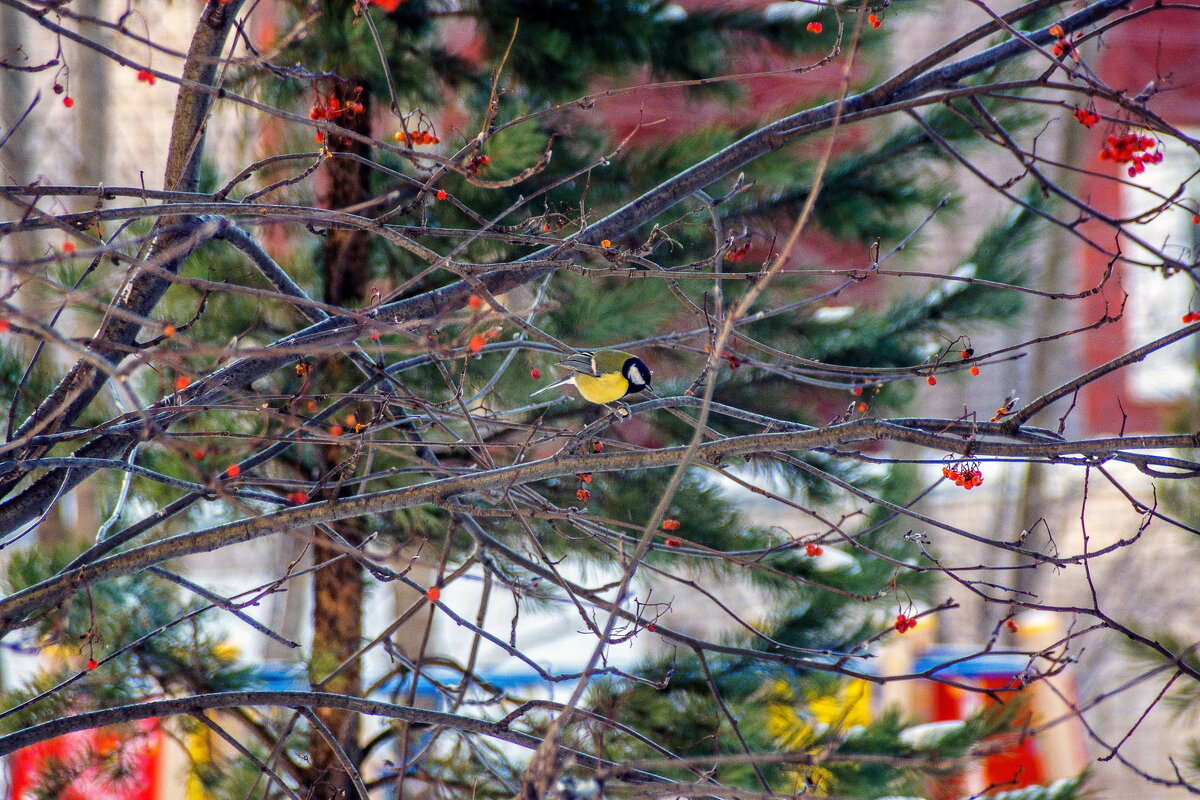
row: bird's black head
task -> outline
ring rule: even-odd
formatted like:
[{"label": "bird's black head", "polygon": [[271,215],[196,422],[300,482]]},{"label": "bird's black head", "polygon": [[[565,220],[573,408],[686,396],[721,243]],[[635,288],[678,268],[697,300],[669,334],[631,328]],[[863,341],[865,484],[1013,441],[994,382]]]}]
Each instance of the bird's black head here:
[{"label": "bird's black head", "polygon": [[630,385],[625,395],[633,394],[644,389],[650,388],[652,373],[644,362],[639,357],[631,357],[624,362],[622,369],[622,374]]}]

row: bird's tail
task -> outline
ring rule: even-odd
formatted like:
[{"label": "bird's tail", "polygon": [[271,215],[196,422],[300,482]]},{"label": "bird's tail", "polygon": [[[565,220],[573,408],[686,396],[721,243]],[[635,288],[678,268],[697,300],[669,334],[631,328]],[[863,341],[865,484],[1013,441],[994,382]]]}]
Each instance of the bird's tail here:
[{"label": "bird's tail", "polygon": [[561,386],[574,384],[574,377],[573,375],[541,388],[531,393],[530,397]]}]

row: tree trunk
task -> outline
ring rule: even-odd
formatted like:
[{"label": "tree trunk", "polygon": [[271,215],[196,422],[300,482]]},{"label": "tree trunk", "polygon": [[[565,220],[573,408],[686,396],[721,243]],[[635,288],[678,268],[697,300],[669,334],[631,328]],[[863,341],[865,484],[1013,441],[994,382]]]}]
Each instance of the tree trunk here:
[{"label": "tree trunk", "polygon": [[[361,665],[354,655],[362,644],[363,570],[355,560],[344,556],[313,574],[313,657],[317,668],[313,677],[324,691],[360,697],[362,690]],[[368,281],[368,236],[358,231],[330,230],[323,247],[323,276],[325,301],[337,305],[356,305],[363,300]],[[330,800],[355,797],[353,785],[328,743],[315,731],[310,737],[310,764],[306,778],[313,800]],[[369,175],[362,162],[333,158],[325,162],[327,190],[322,202],[335,210],[360,203],[369,197]],[[340,709],[321,709],[316,713],[331,730],[352,763],[357,765],[360,757],[360,728],[358,714]],[[361,143],[331,134],[325,144],[333,152],[350,152],[369,159],[370,149]],[[368,102],[350,81],[338,81],[331,95],[344,110],[350,102]],[[369,111],[336,118],[336,123],[364,134],[370,133]],[[315,563],[322,563],[343,554],[345,548],[322,539],[314,548]],[[348,522],[334,527],[352,548],[360,546],[365,537],[357,525]],[[322,472],[327,475],[345,453],[344,448],[326,448]],[[336,380],[345,373],[330,369],[329,380]],[[332,668],[338,671],[326,681],[322,681]]]}]

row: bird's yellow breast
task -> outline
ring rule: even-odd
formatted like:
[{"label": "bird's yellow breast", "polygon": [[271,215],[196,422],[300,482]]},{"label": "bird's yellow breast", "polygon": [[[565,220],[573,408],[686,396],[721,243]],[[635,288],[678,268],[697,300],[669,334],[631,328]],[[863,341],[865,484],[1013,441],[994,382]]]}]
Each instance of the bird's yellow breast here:
[{"label": "bird's yellow breast", "polygon": [[628,380],[620,373],[609,374],[595,377],[578,372],[575,376],[575,385],[582,397],[589,402],[597,404],[607,404],[620,399],[627,393],[630,387]]}]

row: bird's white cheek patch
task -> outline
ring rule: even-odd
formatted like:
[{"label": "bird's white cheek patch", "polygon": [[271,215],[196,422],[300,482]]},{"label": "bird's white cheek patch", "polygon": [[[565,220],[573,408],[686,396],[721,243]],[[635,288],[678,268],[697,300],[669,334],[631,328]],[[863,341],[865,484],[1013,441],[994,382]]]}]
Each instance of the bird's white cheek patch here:
[{"label": "bird's white cheek patch", "polygon": [[630,368],[628,379],[632,385],[645,385],[647,382],[641,371],[635,366]]}]

